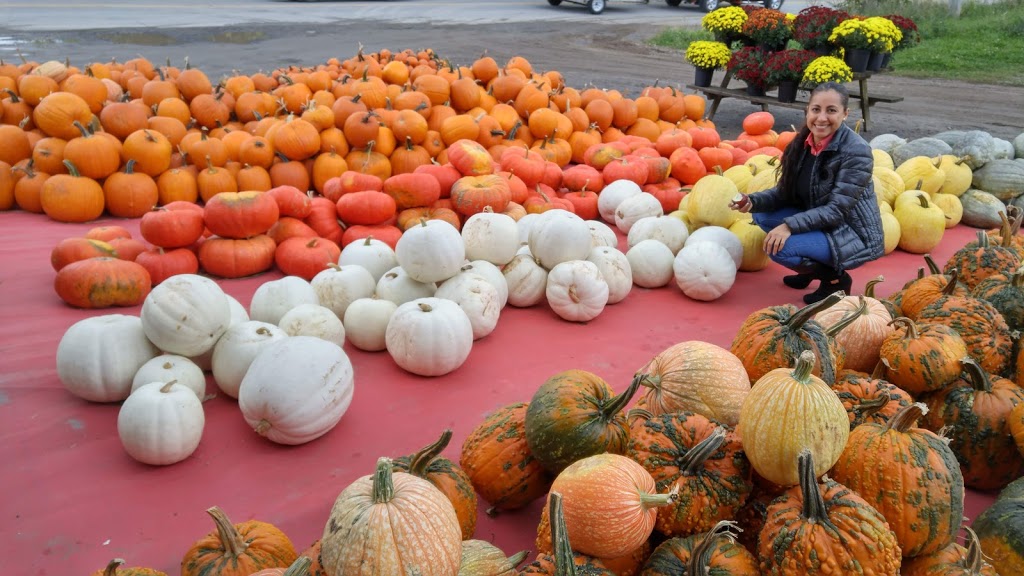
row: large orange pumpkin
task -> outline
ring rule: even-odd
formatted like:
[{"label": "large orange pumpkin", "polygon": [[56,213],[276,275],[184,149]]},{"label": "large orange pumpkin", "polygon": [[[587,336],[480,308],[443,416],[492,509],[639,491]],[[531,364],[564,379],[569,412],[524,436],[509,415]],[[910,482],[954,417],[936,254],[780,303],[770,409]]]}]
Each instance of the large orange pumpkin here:
[{"label": "large orange pumpkin", "polygon": [[248,576],[263,569],[289,566],[296,560],[297,554],[291,541],[281,530],[268,523],[255,520],[234,524],[219,507],[214,506],[206,511],[214,520],[217,529],[195,543],[186,553],[181,563],[181,576],[205,576],[213,573],[222,576]]},{"label": "large orange pumpkin", "polygon": [[148,271],[139,264],[117,258],[97,257],[78,261],[67,265],[60,269],[54,281],[55,290],[62,300],[74,307],[90,309],[118,306],[133,306],[140,305],[151,290],[152,284]]},{"label": "large orange pumpkin", "polygon": [[86,222],[96,219],[103,213],[104,205],[104,193],[102,187],[95,180],[81,176],[75,166],[65,159],[64,163],[70,174],[56,174],[47,179],[43,186],[40,197],[43,210],[50,218],[62,222]]},{"label": "large orange pumpkin", "polygon": [[234,193],[223,193],[210,198],[205,207],[205,224],[212,233],[225,238],[244,239],[266,233],[279,217],[279,209],[274,197],[262,192],[249,191]]}]

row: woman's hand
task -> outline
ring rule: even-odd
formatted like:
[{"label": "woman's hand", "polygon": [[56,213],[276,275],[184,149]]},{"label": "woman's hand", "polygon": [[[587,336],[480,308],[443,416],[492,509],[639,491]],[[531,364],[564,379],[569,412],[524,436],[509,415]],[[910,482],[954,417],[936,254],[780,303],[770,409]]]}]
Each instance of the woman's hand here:
[{"label": "woman's hand", "polygon": [[787,224],[783,223],[769,231],[763,243],[763,249],[767,255],[775,255],[784,247],[786,240],[793,234]]},{"label": "woman's hand", "polygon": [[744,213],[751,212],[752,204],[747,194],[739,193],[733,197],[729,205],[729,208]]}]

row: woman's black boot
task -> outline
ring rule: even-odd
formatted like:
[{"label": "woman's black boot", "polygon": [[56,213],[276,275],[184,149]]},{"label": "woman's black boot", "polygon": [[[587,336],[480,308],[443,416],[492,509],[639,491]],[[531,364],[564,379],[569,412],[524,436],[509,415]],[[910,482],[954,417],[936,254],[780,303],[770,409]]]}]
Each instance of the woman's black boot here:
[{"label": "woman's black boot", "polygon": [[811,304],[819,301],[840,290],[849,296],[852,285],[852,278],[848,273],[844,272],[838,274],[834,272],[830,276],[822,277],[818,289],[808,294],[804,295],[803,299],[806,304]]},{"label": "woman's black boot", "polygon": [[800,274],[788,275],[783,277],[783,283],[790,288],[799,289],[806,289],[814,279],[814,275],[810,273],[802,273]]}]

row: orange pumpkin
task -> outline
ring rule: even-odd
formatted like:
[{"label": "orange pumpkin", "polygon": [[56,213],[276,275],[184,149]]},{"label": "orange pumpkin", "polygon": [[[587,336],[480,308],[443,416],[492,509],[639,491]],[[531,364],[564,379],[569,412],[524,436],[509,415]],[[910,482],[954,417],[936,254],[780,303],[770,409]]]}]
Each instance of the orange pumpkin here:
[{"label": "orange pumpkin", "polygon": [[106,568],[94,572],[91,576],[167,576],[166,573],[150,568],[139,567],[121,568],[125,563],[124,559],[116,558],[109,562]]},{"label": "orange pumpkin", "polygon": [[265,568],[286,567],[296,561],[297,555],[291,540],[280,530],[269,523],[253,520],[234,525],[219,507],[214,506],[206,511],[214,520],[217,529],[195,543],[186,553],[181,563],[181,576],[204,576],[208,574],[218,574],[222,576],[248,576]]},{"label": "orange pumpkin", "polygon": [[463,540],[471,539],[475,531],[477,511],[477,498],[470,480],[466,473],[453,462],[440,454],[451,441],[452,433],[450,429],[445,429],[439,440],[410,455],[393,459],[394,472],[406,472],[427,480],[441,491],[451,501],[459,521]]},{"label": "orange pumpkin", "polygon": [[47,179],[43,186],[40,197],[43,210],[50,218],[62,222],[85,222],[97,219],[104,211],[104,195],[102,187],[95,180],[81,176],[72,162],[65,160],[64,163],[70,174],[61,174],[54,175]]},{"label": "orange pumpkin", "polygon": [[62,300],[74,307],[90,309],[105,308],[113,306],[136,306],[142,303],[151,290],[152,284],[148,271],[138,263],[109,257],[96,257],[74,262],[63,267],[59,270],[54,281],[55,290]]},{"label": "orange pumpkin", "polygon": [[158,204],[159,196],[157,183],[147,174],[134,171],[135,160],[130,158],[123,172],[116,172],[112,174],[104,181],[103,186],[107,211],[114,216],[126,218],[137,218],[145,214]]},{"label": "orange pumpkin", "polygon": [[140,253],[134,261],[148,271],[153,285],[157,285],[169,277],[180,274],[199,274],[199,262],[193,251],[187,248],[179,248],[166,251],[160,247]]},{"label": "orange pumpkin", "polygon": [[208,229],[214,234],[224,238],[241,239],[248,238],[266,233],[279,217],[279,207],[273,196],[261,192],[249,191],[236,193],[223,193],[215,196],[206,203],[204,220]]},{"label": "orange pumpkin", "polygon": [[104,241],[79,237],[74,237],[61,240],[51,252],[51,264],[54,270],[59,272],[64,267],[72,263],[90,258],[101,257],[116,258],[116,252],[110,244]]},{"label": "orange pumpkin", "polygon": [[123,162],[134,160],[137,171],[156,178],[170,167],[172,148],[171,142],[166,136],[155,130],[144,129],[132,133],[125,138],[121,153]]},{"label": "orange pumpkin", "polygon": [[383,191],[394,199],[396,206],[396,210],[404,210],[410,208],[430,206],[440,198],[440,185],[436,179],[427,174],[413,172],[404,174],[397,174],[386,179],[383,184]]},{"label": "orange pumpkin", "polygon": [[203,241],[198,250],[198,256],[202,269],[210,274],[225,278],[241,278],[267,271],[273,266],[276,244],[268,235],[259,235],[246,239],[232,239],[211,237]]},{"label": "orange pumpkin", "polygon": [[308,281],[332,264],[337,262],[340,256],[340,248],[334,242],[321,238],[309,238],[296,237],[285,240],[276,247],[274,260],[278,268],[287,275],[301,277]]}]

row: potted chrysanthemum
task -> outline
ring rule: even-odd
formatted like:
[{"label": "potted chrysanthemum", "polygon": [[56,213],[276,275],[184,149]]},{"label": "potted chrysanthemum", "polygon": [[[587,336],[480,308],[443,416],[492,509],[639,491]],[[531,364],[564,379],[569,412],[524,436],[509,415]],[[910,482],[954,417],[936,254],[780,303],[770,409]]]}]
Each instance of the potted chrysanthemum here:
[{"label": "potted chrysanthemum", "polygon": [[807,66],[804,72],[801,85],[804,89],[811,90],[818,85],[826,82],[845,83],[851,81],[853,77],[852,69],[842,60],[838,58],[830,56],[821,56],[811,61]]},{"label": "potted chrysanthemum", "polygon": [[733,54],[727,45],[721,42],[711,41],[695,41],[688,45],[685,56],[686,60],[695,67],[695,86],[710,86],[714,71],[725,67]]}]

